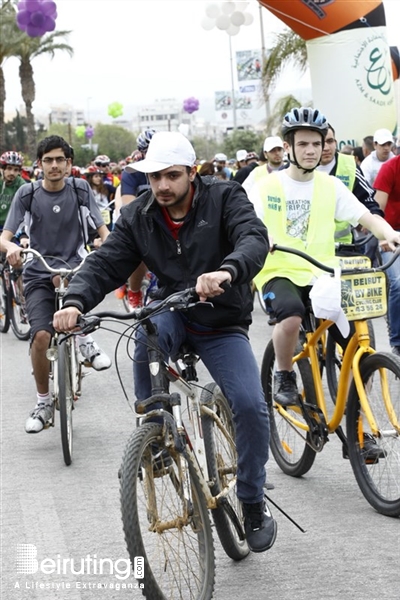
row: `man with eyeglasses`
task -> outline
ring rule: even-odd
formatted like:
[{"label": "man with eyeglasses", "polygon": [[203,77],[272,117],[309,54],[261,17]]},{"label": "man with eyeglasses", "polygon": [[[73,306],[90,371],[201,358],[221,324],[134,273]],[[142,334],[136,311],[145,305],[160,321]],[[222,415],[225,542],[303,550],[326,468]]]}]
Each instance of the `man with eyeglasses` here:
[{"label": "man with eyeglasses", "polygon": [[[318,171],[322,171],[334,176],[341,180],[363,205],[367,207],[372,214],[376,214],[383,217],[383,212],[374,198],[375,192],[366,179],[355,161],[354,156],[341,153],[338,152],[334,128],[329,124],[324,146],[321,157],[320,164],[317,168]],[[335,242],[340,243],[352,243],[353,239],[352,228],[349,222],[335,221]],[[364,254],[374,261],[378,242],[374,240],[368,243],[364,249]]]},{"label": "man with eyeglasses", "polygon": [[[72,268],[76,267],[87,254],[85,247],[89,228],[95,228],[103,242],[109,234],[88,183],[82,179],[72,180],[67,178],[71,163],[71,148],[65,140],[58,136],[50,136],[40,142],[37,149],[38,166],[43,170],[43,180],[21,186],[14,197],[0,239],[0,249],[7,253],[7,260],[14,266],[20,266],[20,247],[11,241],[21,223],[25,222],[30,240],[30,246],[45,256],[48,263],[55,268],[68,265]],[[23,277],[28,318],[31,328],[31,359],[37,391],[37,402],[26,423],[26,433],[37,433],[45,427],[52,415],[52,400],[49,390],[49,364],[46,354],[54,330],[51,325],[55,304],[55,292],[58,282],[37,260],[31,260],[24,266]],[[98,371],[111,367],[111,361],[90,336],[77,336],[79,349],[86,364]]]}]

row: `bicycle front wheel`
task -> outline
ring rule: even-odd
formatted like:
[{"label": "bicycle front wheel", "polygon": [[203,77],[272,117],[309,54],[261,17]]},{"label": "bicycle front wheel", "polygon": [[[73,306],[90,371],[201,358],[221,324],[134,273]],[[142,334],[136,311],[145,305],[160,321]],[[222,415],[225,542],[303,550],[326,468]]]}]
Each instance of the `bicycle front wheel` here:
[{"label": "bicycle front wheel", "polygon": [[367,398],[379,432],[378,437],[373,437],[368,422],[360,405],[359,398],[354,381],[350,389],[346,417],[349,456],[356,480],[365,498],[376,511],[387,516],[400,517],[400,433],[399,429],[400,417],[400,361],[391,354],[379,352],[364,358],[360,364],[360,373]]},{"label": "bicycle front wheel", "polygon": [[72,413],[74,406],[74,398],[72,382],[71,357],[71,340],[63,341],[62,336],[58,337],[58,399],[60,415],[60,423],[62,447],[65,464],[69,466],[72,462],[73,432]]},{"label": "bicycle front wheel", "polygon": [[0,333],[7,333],[9,329],[10,323],[10,312],[7,292],[3,275],[2,271],[0,274]]},{"label": "bicycle front wheel", "polygon": [[127,547],[134,570],[140,556],[143,560],[141,573],[133,573],[140,583],[144,583],[143,595],[152,600],[209,600],[212,596],[214,585],[215,563],[211,526],[204,494],[198,477],[192,465],[184,456],[165,446],[165,437],[163,425],[155,423],[145,423],[137,428],[128,441],[122,461],[120,484],[122,519]]},{"label": "bicycle front wheel", "polygon": [[[303,424],[304,428],[297,427],[290,422],[274,408],[274,390],[275,354],[272,339],[267,346],[263,358],[261,370],[261,378],[270,418],[270,445],[272,453],[278,465],[285,474],[295,477],[299,477],[308,472],[314,463],[316,452],[309,444],[311,442],[310,435],[300,409],[288,407],[287,413]],[[305,358],[292,365],[296,373],[299,391],[304,401],[316,405],[315,393],[310,365]]]},{"label": "bicycle front wheel", "polygon": [[[235,443],[235,429],[229,404],[219,388],[214,382],[205,386],[200,398],[201,407],[210,408],[216,415],[211,415],[203,412],[201,417],[206,457],[209,476],[212,482],[211,492],[214,497],[235,480],[237,471],[237,455]],[[245,558],[249,553],[249,549],[245,539],[241,504],[236,495],[234,486],[229,493],[223,497],[220,506],[212,511],[212,515],[219,539],[226,553],[231,559],[239,561]]]}]

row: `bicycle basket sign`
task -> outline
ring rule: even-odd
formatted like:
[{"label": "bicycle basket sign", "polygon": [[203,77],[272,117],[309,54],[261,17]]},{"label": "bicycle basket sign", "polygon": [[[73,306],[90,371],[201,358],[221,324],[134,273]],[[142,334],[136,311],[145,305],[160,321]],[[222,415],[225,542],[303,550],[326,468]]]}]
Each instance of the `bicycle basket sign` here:
[{"label": "bicycle basket sign", "polygon": [[341,302],[343,310],[348,320],[357,320],[373,318],[382,316],[386,314],[387,310],[386,277],[384,272],[379,271],[372,273],[359,273],[346,275],[342,274],[341,279]]}]

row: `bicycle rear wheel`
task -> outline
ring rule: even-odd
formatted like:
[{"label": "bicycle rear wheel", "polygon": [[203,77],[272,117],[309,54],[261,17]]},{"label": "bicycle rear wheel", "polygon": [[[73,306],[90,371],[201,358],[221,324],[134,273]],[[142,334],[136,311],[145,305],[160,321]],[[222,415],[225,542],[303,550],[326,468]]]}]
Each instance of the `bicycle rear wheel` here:
[{"label": "bicycle rear wheel", "polygon": [[30,326],[28,322],[25,305],[25,301],[24,297],[20,294],[18,294],[18,297],[12,297],[11,302],[11,324],[13,331],[15,335],[19,340],[24,341],[28,340],[30,336]]},{"label": "bicycle rear wheel", "polygon": [[164,426],[156,423],[145,423],[137,428],[128,441],[122,461],[120,485],[122,519],[126,542],[132,565],[136,565],[137,557],[143,557],[143,578],[137,580],[144,584],[143,595],[152,600],[207,600],[211,598],[214,586],[215,560],[211,527],[205,497],[198,477],[192,465],[180,454],[165,446]]},{"label": "bicycle rear wheel", "polygon": [[3,275],[3,270],[0,273],[0,333],[7,333],[9,329],[10,323],[10,313],[8,297],[7,291]]},{"label": "bicycle rear wheel", "polygon": [[68,466],[72,463],[73,436],[72,411],[74,407],[74,398],[72,382],[73,375],[71,369],[71,343],[70,339],[63,342],[63,336],[60,335],[58,339],[58,398],[60,417],[60,423],[62,447],[65,464]]},{"label": "bicycle rear wheel", "polygon": [[[298,428],[292,424],[274,408],[274,389],[275,355],[272,340],[267,345],[263,358],[261,370],[261,378],[270,418],[270,445],[272,453],[278,465],[284,473],[294,477],[299,477],[308,472],[313,465],[316,455],[315,450],[308,445],[310,441],[310,433],[304,429]],[[305,358],[292,365],[296,373],[299,391],[304,401],[316,405],[315,393],[310,365]],[[307,425],[299,409],[288,407],[287,412],[305,425]]]},{"label": "bicycle rear wheel", "polygon": [[[217,495],[236,478],[237,466],[237,455],[235,443],[235,429],[229,404],[218,386],[214,382],[205,386],[200,398],[200,404],[214,411],[219,421],[208,414],[202,413],[201,417],[206,457],[209,476],[212,481],[211,492],[213,496]],[[212,515],[219,539],[226,553],[231,559],[239,561],[243,559],[250,553],[244,534],[241,504],[233,488],[228,495],[223,498],[220,506],[212,511]]]},{"label": "bicycle rear wheel", "polygon": [[[369,404],[379,431],[379,438],[374,438],[360,405],[359,398],[354,382],[350,389],[346,416],[349,458],[358,484],[365,498],[376,511],[387,516],[400,517],[400,433],[398,427],[400,420],[400,363],[398,359],[389,353],[375,353],[364,358],[360,364],[360,373]],[[384,402],[385,393],[392,413],[390,414]],[[374,452],[372,457],[367,448],[371,448]]]}]

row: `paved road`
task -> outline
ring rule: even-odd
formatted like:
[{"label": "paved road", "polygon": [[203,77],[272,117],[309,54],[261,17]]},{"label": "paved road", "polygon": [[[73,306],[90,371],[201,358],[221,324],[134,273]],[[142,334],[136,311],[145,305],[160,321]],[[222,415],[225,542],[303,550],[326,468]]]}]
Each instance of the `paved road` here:
[{"label": "paved road", "polygon": [[[134,426],[133,414],[120,389],[115,368],[103,373],[90,373],[84,382],[82,396],[74,414],[74,462],[69,468],[63,464],[58,426],[37,435],[27,435],[24,431],[25,420],[35,401],[27,344],[19,341],[10,333],[0,336],[2,452],[2,526],[3,578],[2,599],[7,600],[91,600],[141,598],[140,590],[125,589],[124,570],[127,556],[121,528],[117,471],[125,443]],[[250,556],[240,564],[227,560],[216,539],[217,571],[214,597],[218,600],[266,599],[281,600],[337,599],[350,600],[399,600],[400,521],[379,516],[364,500],[354,480],[349,462],[342,459],[340,442],[332,437],[310,472],[300,480],[284,476],[271,459],[267,476],[276,485],[270,496],[307,531],[303,534],[278,512],[274,511],[278,524],[278,536],[275,546],[267,553]],[[259,361],[271,332],[261,311],[257,305],[251,332],[253,345]],[[97,341],[112,355],[116,337],[103,331],[96,333]],[[377,320],[375,324],[379,348],[388,349],[385,322]],[[129,390],[131,386],[131,366],[124,356],[121,360],[122,376]],[[34,563],[34,554],[24,563],[23,550],[35,552],[40,568],[33,576],[25,573]],[[93,563],[103,559],[104,574],[93,574]],[[83,573],[72,575],[70,557],[75,561],[74,570],[79,572],[83,558]],[[117,301],[110,295],[104,304],[117,306]]]}]

